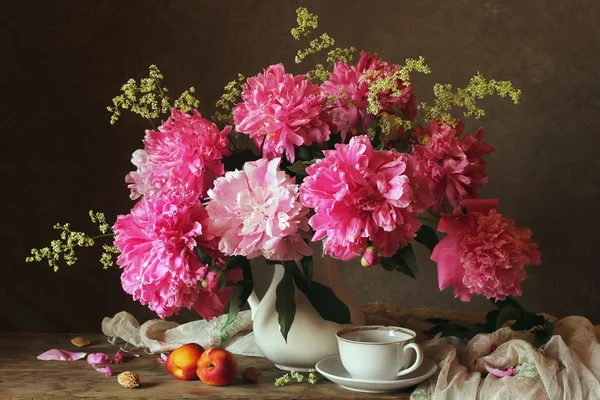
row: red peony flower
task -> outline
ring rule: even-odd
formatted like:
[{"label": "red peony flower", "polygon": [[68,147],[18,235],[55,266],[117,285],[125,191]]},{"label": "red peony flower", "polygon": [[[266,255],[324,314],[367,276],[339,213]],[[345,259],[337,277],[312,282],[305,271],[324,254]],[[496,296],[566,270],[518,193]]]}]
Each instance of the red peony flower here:
[{"label": "red peony flower", "polygon": [[487,182],[488,178],[485,171],[486,163],[482,157],[494,151],[494,147],[482,141],[483,132],[481,128],[473,135],[467,134],[460,138],[464,125],[460,120],[456,128],[434,120],[429,122],[427,128],[420,128],[415,133],[422,145],[414,145],[413,150],[416,175],[427,182],[433,194],[434,199],[433,212],[443,211],[446,204],[456,207],[464,199],[479,197],[479,190],[482,184]]}]

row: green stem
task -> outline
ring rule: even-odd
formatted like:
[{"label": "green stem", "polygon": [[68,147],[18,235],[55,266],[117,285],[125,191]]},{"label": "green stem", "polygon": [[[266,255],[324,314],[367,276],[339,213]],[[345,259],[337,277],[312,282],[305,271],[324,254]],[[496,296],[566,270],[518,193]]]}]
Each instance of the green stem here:
[{"label": "green stem", "polygon": [[152,130],[156,130],[156,128],[152,120],[153,119],[147,118],[150,123],[151,127],[152,125]]},{"label": "green stem", "polygon": [[108,234],[104,234],[92,237],[90,238],[92,239],[96,239],[105,237],[112,236],[114,237],[115,235],[114,233],[110,233]]}]

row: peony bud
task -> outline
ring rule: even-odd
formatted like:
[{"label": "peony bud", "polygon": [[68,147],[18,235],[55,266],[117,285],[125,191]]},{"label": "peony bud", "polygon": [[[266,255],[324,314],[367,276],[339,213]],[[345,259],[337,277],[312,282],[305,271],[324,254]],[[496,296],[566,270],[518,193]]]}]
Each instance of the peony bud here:
[{"label": "peony bud", "polygon": [[225,287],[227,279],[225,273],[221,270],[212,270],[207,273],[205,279],[201,283],[201,287],[205,290],[212,293],[216,293],[220,291]]},{"label": "peony bud", "polygon": [[373,246],[369,246],[364,252],[361,261],[361,265],[366,268],[370,268],[374,266],[379,265],[380,261],[380,253],[377,248]]}]

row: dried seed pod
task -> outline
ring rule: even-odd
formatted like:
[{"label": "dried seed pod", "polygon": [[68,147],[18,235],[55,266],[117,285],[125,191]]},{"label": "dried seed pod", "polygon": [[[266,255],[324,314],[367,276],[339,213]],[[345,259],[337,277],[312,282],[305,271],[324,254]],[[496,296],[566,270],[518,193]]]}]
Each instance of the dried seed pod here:
[{"label": "dried seed pod", "polygon": [[88,338],[81,336],[80,336],[73,338],[71,341],[72,344],[78,347],[83,347],[87,346],[91,344],[91,342]]},{"label": "dried seed pod", "polygon": [[249,367],[242,372],[241,377],[244,382],[255,382],[259,379],[261,375],[260,370],[254,367]]},{"label": "dried seed pod", "polygon": [[138,387],[140,383],[139,377],[135,372],[127,371],[126,372],[120,373],[117,377],[118,383],[122,386],[128,388],[133,388],[131,389]]}]

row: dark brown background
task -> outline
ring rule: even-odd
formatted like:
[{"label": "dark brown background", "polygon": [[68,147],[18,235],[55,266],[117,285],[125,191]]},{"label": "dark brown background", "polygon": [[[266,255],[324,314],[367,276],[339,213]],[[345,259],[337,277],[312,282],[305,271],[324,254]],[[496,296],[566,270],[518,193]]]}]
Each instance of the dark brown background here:
[{"label": "dark brown background", "polygon": [[[97,261],[98,251],[80,251],[80,264],[54,273],[46,265],[23,263],[31,247],[42,247],[53,237],[52,224],[70,221],[75,228],[90,229],[86,214],[90,208],[114,215],[128,212],[132,205],[123,178],[132,168],[129,155],[140,146],[146,122],[129,114],[112,128],[105,108],[127,78],[145,76],[149,64],[156,63],[166,75],[165,84],[175,93],[195,84],[202,103],[199,109],[209,116],[224,84],[240,72],[249,77],[271,63],[284,62],[295,73],[303,70],[292,63],[298,44],[288,32],[295,24],[295,9],[302,5],[319,14],[321,26],[344,46],[353,45],[379,54],[389,61],[401,63],[405,58],[423,55],[435,74],[415,80],[419,99],[430,99],[433,82],[450,82],[460,87],[478,70],[494,78],[509,79],[525,93],[518,108],[501,99],[484,102],[489,116],[479,121],[486,129],[487,140],[496,146],[497,152],[488,157],[490,181],[483,194],[502,198],[501,210],[522,225],[531,227],[544,255],[542,267],[530,267],[530,278],[524,282],[522,304],[533,310],[542,310],[560,316],[578,313],[600,323],[598,284],[598,187],[600,172],[598,117],[600,85],[599,3],[591,0],[551,2],[490,0],[434,1],[167,1],[81,0],[61,1],[23,0],[6,3],[0,16],[2,30],[1,47],[2,142],[0,149],[2,220],[0,227],[0,331],[98,331],[101,318],[124,309],[144,320],[154,315],[121,292],[118,268],[104,271]],[[434,264],[425,262],[418,282],[382,271],[366,271],[355,265],[346,268],[347,279],[359,301],[387,301],[404,306],[437,306],[486,310],[491,306],[480,298],[466,305],[453,298],[452,291],[438,293]],[[267,281],[271,267],[260,266],[254,274]]]}]

